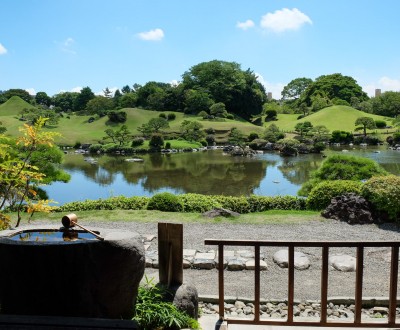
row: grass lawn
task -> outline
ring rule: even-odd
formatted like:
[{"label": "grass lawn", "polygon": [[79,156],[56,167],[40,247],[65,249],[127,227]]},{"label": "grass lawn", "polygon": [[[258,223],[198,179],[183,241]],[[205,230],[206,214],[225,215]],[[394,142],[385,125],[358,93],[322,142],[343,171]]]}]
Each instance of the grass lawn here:
[{"label": "grass lawn", "polygon": [[[218,217],[213,219],[205,218],[199,213],[189,213],[167,212],[144,210],[96,210],[92,211],[82,211],[76,212],[80,222],[85,223],[85,221],[96,222],[137,222],[156,223],[160,222],[193,223],[234,223],[239,225],[248,224],[292,224],[311,221],[326,221],[320,216],[320,212],[308,211],[288,211],[274,210],[256,213],[243,214],[235,218],[228,218]],[[48,220],[53,221],[57,224],[61,222],[61,219],[64,213],[59,212],[49,213],[40,213],[34,214],[31,224],[35,225],[35,220]],[[16,213],[10,213],[13,226],[16,221]],[[27,215],[23,215],[23,219],[21,225],[27,224]]]}]

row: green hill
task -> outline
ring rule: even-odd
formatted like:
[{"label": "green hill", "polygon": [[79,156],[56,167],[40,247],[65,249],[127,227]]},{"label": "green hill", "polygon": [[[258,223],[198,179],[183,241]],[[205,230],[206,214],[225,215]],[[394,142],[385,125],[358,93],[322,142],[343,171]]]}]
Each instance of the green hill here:
[{"label": "green hill", "polygon": [[5,116],[17,116],[20,112],[21,111],[26,108],[34,108],[34,106],[33,106],[17,96],[13,96],[4,103],[0,105],[0,117]]},{"label": "green hill", "polygon": [[[273,122],[281,129],[285,131],[293,131],[296,124],[307,121],[311,122],[313,126],[324,125],[331,131],[338,130],[353,132],[356,128],[355,123],[356,119],[360,117],[370,117],[375,120],[385,120],[389,126],[392,120],[391,118],[370,114],[360,111],[348,106],[331,106],[298,120],[298,114],[278,114],[278,120]],[[264,125],[268,126],[269,122]]]}]

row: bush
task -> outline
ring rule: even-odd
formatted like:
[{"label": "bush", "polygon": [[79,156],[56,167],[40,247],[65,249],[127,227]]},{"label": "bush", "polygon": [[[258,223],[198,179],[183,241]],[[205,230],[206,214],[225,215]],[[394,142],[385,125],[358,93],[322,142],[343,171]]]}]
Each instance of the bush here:
[{"label": "bush", "polygon": [[134,317],[133,319],[138,323],[141,329],[180,329],[184,328],[199,329],[200,327],[197,321],[178,309],[173,303],[165,301],[166,296],[169,294],[168,290],[154,284],[152,279],[145,277],[146,283],[139,287],[138,294],[136,301]]},{"label": "bush", "polygon": [[99,144],[92,144],[91,146],[90,144],[89,151],[90,153],[94,153],[101,152],[103,147],[103,145]]},{"label": "bush", "polygon": [[248,140],[250,142],[254,140],[259,138],[259,137],[258,133],[252,132],[248,135],[247,141]]},{"label": "bush", "polygon": [[164,145],[164,140],[162,135],[157,133],[156,133],[152,135],[150,140],[149,142],[149,146],[154,149],[161,149]]},{"label": "bush", "polygon": [[202,117],[203,119],[207,119],[209,115],[206,111],[202,110],[204,111],[200,111],[198,114],[198,116]]},{"label": "bush", "polygon": [[243,196],[239,197],[230,196],[216,195],[217,196],[212,196],[212,197],[216,202],[220,204],[222,208],[225,208],[238,213],[249,213],[250,211],[250,205],[246,197]]},{"label": "bush", "polygon": [[160,112],[159,117],[162,118],[166,119],[167,117],[165,113],[161,113]]},{"label": "bush", "polygon": [[329,180],[348,180],[357,181],[366,180],[376,175],[386,175],[388,174],[379,164],[372,160],[366,158],[346,155],[334,155],[328,157],[316,171],[311,174],[311,179],[305,183],[303,185],[298,194],[302,196],[307,196],[315,185],[322,181]]},{"label": "bush", "polygon": [[138,147],[143,145],[145,140],[143,140],[145,139],[141,137],[137,137],[133,139],[131,143],[131,147]]},{"label": "bush", "polygon": [[376,210],[384,212],[388,214],[390,220],[399,221],[400,219],[400,177],[393,175],[387,176],[378,176],[370,178],[362,187],[361,193],[373,206]]},{"label": "bush", "polygon": [[227,119],[234,120],[234,115],[230,113],[226,116]]},{"label": "bush", "polygon": [[164,193],[159,193],[150,198],[147,207],[148,210],[157,210],[167,212],[181,212],[184,210],[184,206],[181,200],[175,195],[171,193],[167,192],[162,192]]},{"label": "bush", "polygon": [[177,119],[176,118],[176,114],[174,113],[169,113],[167,116],[167,120],[170,121]]},{"label": "bush", "polygon": [[213,209],[221,206],[212,196],[197,194],[189,193],[187,194],[183,194],[178,196],[178,197],[183,204],[184,206],[184,212],[195,212],[202,213]]},{"label": "bush", "polygon": [[248,210],[251,212],[261,212],[269,210],[305,210],[305,205],[306,201],[304,198],[300,198],[295,196],[263,196],[251,195],[248,199],[250,209]]},{"label": "bush", "polygon": [[311,191],[306,201],[306,205],[307,209],[314,210],[322,210],[326,208],[330,203],[332,198],[343,195],[343,194],[352,192],[360,196],[362,183],[358,181],[344,180],[337,180],[335,181],[323,181],[317,184]]},{"label": "bush", "polygon": [[72,212],[77,211],[100,210],[113,210],[117,209],[134,210],[141,210],[146,209],[149,199],[148,197],[140,196],[127,197],[123,196],[118,196],[105,199],[91,200],[79,201],[67,203],[61,206],[56,209],[57,212]]},{"label": "bush", "polygon": [[116,123],[122,123],[126,122],[127,118],[127,113],[124,111],[111,111],[107,114],[110,121]]},{"label": "bush", "polygon": [[386,128],[387,124],[384,120],[375,120],[375,124],[378,129],[381,129]]},{"label": "bush", "polygon": [[165,143],[165,149],[171,149],[171,144],[169,141]]}]

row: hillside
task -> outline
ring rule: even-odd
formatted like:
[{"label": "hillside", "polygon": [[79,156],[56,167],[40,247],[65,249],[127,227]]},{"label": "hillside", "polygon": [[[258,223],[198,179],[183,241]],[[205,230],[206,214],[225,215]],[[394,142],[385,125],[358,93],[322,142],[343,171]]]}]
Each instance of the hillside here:
[{"label": "hillside", "polygon": [[[313,126],[324,125],[331,131],[338,130],[353,132],[355,128],[355,122],[358,117],[370,117],[375,120],[384,120],[390,125],[392,119],[381,116],[366,113],[347,106],[333,106],[323,109],[297,121],[298,114],[278,114],[278,120],[273,122],[281,129],[285,131],[293,131],[296,124],[307,121],[311,122]],[[269,122],[264,125],[268,126]]]},{"label": "hillside", "polygon": [[[108,117],[103,117],[90,123],[88,120],[91,116],[81,116],[69,115],[60,119],[58,125],[46,128],[47,130],[59,132],[63,137],[57,139],[57,143],[70,145],[74,145],[76,142],[85,143],[95,143],[102,139],[105,135],[104,131],[109,128],[117,129],[123,124],[116,124],[108,122]],[[175,113],[176,119],[169,122],[171,127],[165,131],[179,132],[180,124],[185,120],[198,120],[206,128],[212,127],[218,132],[217,141],[227,138],[228,131],[235,126],[247,135],[253,132],[262,132],[263,128],[252,124],[243,120],[236,120],[212,121],[204,120],[200,117],[190,115],[186,115],[180,112],[169,111],[164,113]],[[17,116],[20,110],[27,107],[33,107],[18,97],[15,97],[0,106],[0,120],[7,129],[7,134],[14,136],[19,134],[18,128],[22,126],[23,122],[19,121]],[[126,108],[121,110],[127,112],[127,119],[126,124],[133,134],[139,134],[137,128],[151,119],[159,117],[160,112],[140,109],[138,108]]]}]

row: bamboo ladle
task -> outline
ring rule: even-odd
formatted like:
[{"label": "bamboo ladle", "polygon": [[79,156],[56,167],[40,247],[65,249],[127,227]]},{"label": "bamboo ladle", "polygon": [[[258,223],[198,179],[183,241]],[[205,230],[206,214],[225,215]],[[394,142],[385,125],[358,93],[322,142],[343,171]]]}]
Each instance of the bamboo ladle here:
[{"label": "bamboo ladle", "polygon": [[77,226],[80,228],[93,235],[98,239],[103,241],[104,239],[104,238],[92,231],[77,223],[78,220],[76,214],[71,213],[62,217],[62,223],[65,228],[71,228],[75,226]]}]

